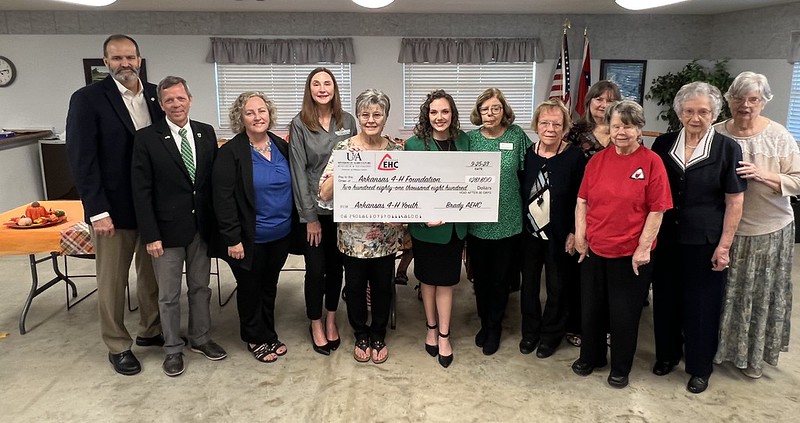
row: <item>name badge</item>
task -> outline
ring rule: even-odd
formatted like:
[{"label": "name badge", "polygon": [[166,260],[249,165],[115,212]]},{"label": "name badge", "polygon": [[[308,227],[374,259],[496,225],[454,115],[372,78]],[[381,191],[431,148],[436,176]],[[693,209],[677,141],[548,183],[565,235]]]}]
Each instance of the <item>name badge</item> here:
[{"label": "name badge", "polygon": [[514,148],[514,147],[513,143],[501,142],[499,145],[500,150],[513,150]]},{"label": "name badge", "polygon": [[343,129],[335,131],[335,135],[338,136],[342,136],[350,134],[350,130],[345,128],[343,128]]}]

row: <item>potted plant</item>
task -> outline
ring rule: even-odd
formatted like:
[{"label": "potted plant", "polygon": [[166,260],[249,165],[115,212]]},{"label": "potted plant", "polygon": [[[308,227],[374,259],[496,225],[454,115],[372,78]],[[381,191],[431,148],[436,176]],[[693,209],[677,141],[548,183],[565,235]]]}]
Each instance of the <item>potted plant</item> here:
[{"label": "potted plant", "polygon": [[[672,107],[675,96],[680,88],[685,84],[696,81],[703,81],[717,87],[724,93],[733,81],[733,77],[727,70],[728,59],[716,61],[710,68],[706,68],[695,60],[691,61],[680,71],[676,73],[671,72],[655,78],[645,98],[649,100],[655,100],[659,106],[666,106],[658,115],[658,119],[668,122],[668,132],[676,131],[681,128],[681,124]],[[722,108],[717,121],[721,121],[730,117],[730,112],[727,103],[723,101]]]}]

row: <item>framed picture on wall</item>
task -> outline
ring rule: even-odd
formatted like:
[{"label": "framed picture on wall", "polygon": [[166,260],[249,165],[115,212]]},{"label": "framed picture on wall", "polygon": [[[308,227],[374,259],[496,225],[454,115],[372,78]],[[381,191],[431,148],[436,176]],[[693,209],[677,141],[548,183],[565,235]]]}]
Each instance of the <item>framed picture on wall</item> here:
[{"label": "framed picture on wall", "polygon": [[642,105],[643,101],[647,60],[601,60],[600,75],[600,80],[613,80],[619,87],[623,98],[633,100]]},{"label": "framed picture on wall", "polygon": [[[108,69],[102,59],[83,59],[83,66],[86,86],[105,78],[109,73]],[[145,59],[142,57],[139,77],[143,81],[147,81]]]}]

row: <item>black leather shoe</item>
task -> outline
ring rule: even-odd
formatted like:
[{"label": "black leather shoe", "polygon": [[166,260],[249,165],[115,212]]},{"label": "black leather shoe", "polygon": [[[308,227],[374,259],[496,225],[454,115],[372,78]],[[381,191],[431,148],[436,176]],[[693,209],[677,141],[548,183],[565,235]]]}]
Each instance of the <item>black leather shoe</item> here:
[{"label": "black leather shoe", "polygon": [[709,377],[692,376],[689,381],[687,385],[687,390],[692,393],[697,394],[704,392],[708,388]]},{"label": "black leather shoe", "polygon": [[183,357],[183,353],[176,353],[172,354],[167,354],[163,363],[162,368],[164,372],[167,376],[174,377],[178,376],[184,372],[185,368]]},{"label": "black leather shoe", "polygon": [[628,375],[614,375],[613,373],[609,375],[607,381],[610,386],[619,389],[625,388],[629,384]]},{"label": "black leather shoe", "polygon": [[133,375],[138,374],[141,370],[141,364],[131,351],[128,350],[118,354],[109,353],[108,356],[113,367],[116,372],[123,375]]},{"label": "black leather shoe", "polygon": [[482,348],[483,347],[486,340],[487,335],[485,329],[481,328],[477,334],[475,336],[475,345]]},{"label": "black leather shoe", "polygon": [[660,376],[663,376],[669,374],[677,364],[677,362],[661,361],[657,361],[654,366],[652,370],[653,374]]},{"label": "black leather shoe", "polygon": [[554,346],[545,342],[541,342],[536,352],[536,356],[541,359],[547,358],[553,355],[556,350],[556,346]]},{"label": "black leather shoe", "polygon": [[204,344],[200,345],[195,345],[191,346],[191,351],[202,354],[208,359],[214,361],[221,360],[227,357],[226,351],[212,340],[210,340]]},{"label": "black leather shoe", "polygon": [[315,342],[313,335],[313,331],[311,325],[309,325],[309,332],[311,339],[313,350],[318,353],[322,355],[329,356],[331,351],[329,347],[330,344],[327,341],[326,344],[322,346],[318,346]]},{"label": "black leather shoe", "polygon": [[[439,364],[443,367],[445,368],[449,367],[449,365],[453,363],[454,355],[451,351],[451,355],[446,356],[439,354],[437,359]],[[449,333],[445,334],[438,333],[440,334],[437,335],[441,338],[447,339],[449,337]],[[438,352],[438,344],[437,346],[437,354]]]},{"label": "black leather shoe", "polygon": [[519,349],[520,353],[525,354],[529,354],[533,352],[536,348],[537,344],[539,341],[538,339],[528,340],[524,339],[520,341],[519,345]]},{"label": "black leather shoe", "polygon": [[591,374],[594,370],[594,366],[587,362],[577,359],[571,366],[574,373],[581,376],[587,376]]},{"label": "black leather shoe", "polygon": [[150,346],[154,346],[163,347],[165,343],[162,333],[157,335],[152,337],[143,337],[137,336],[135,341],[137,346],[147,347]]}]

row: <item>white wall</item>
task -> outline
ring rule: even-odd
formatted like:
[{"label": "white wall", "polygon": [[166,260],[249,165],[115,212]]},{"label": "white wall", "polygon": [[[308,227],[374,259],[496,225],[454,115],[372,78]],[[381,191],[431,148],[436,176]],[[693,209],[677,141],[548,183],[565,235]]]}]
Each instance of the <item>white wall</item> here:
[{"label": "white wall", "polygon": [[[0,53],[14,61],[19,75],[14,84],[0,90],[0,128],[53,127],[57,133],[63,132],[70,94],[84,85],[82,58],[100,58],[105,35],[0,35]],[[193,92],[192,118],[218,126],[214,65],[204,62],[211,42],[206,35],[133,35],[139,43],[143,55],[147,60],[147,71],[150,81],[157,81],[171,73],[186,78]],[[408,135],[402,129],[402,66],[397,60],[401,37],[362,36],[353,38],[357,63],[353,65],[353,95],[369,87],[383,90],[393,100],[386,133],[398,137]],[[781,123],[786,121],[791,73],[791,65],[783,59],[762,59],[758,60],[731,60],[729,69],[734,75],[746,69],[763,73],[769,78],[775,98],[764,111],[765,115]],[[5,172],[22,167],[35,167],[37,171],[28,172],[31,181],[21,181],[13,195],[8,194],[10,188],[6,185],[0,198],[0,211],[42,197],[41,182],[38,175],[38,156],[27,150],[16,152],[0,150],[0,168]],[[667,72],[680,70],[688,60],[648,60],[645,93],[649,89],[652,79]],[[554,61],[547,60],[536,65],[536,82],[534,98],[538,101],[544,99],[549,88]],[[651,102],[644,103],[648,125],[644,129],[663,132],[667,124],[656,119],[659,107]],[[573,77],[577,77],[581,59],[577,51],[572,62]],[[593,80],[598,79],[600,58],[592,62]],[[528,122],[518,122],[524,128]]]}]

